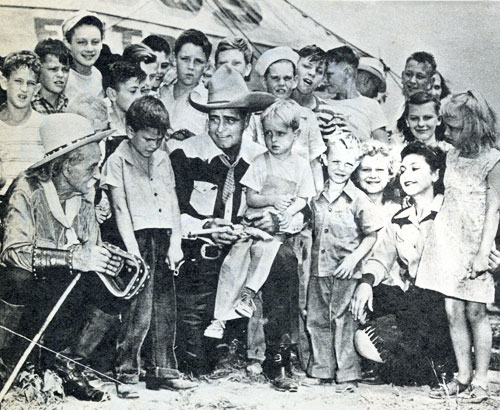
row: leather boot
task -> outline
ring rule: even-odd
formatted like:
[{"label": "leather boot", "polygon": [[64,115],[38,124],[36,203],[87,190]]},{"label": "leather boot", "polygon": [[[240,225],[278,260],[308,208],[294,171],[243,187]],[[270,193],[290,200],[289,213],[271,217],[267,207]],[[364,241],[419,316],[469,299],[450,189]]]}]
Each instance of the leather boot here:
[{"label": "leather boot", "polygon": [[268,346],[268,351],[266,360],[264,363],[264,371],[266,375],[271,381],[272,385],[279,391],[296,392],[298,389],[298,383],[289,376],[291,371],[290,356],[290,347],[286,345],[280,345],[278,349]]},{"label": "leather boot", "polygon": [[[14,366],[21,353],[22,349],[25,345],[24,341],[3,328],[0,328],[0,356],[3,360],[4,367],[9,368]],[[0,324],[13,331],[19,331],[19,323],[20,323],[25,309],[25,305],[14,305],[6,302],[2,299],[0,299]]]},{"label": "leather boot", "polygon": [[78,368],[77,364],[61,357],[57,355],[55,363],[55,369],[63,381],[63,385],[65,394],[73,396],[80,400],[87,401],[95,401],[97,402],[107,400],[110,398],[107,392],[94,387],[90,384],[87,378]]}]

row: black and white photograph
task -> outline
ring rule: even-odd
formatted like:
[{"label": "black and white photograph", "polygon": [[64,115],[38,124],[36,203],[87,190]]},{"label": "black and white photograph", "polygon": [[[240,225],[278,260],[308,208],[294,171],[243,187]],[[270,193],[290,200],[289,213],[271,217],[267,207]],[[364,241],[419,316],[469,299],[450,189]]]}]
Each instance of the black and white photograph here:
[{"label": "black and white photograph", "polygon": [[0,0],[0,410],[397,410],[500,409],[500,27],[500,1],[192,0]]}]

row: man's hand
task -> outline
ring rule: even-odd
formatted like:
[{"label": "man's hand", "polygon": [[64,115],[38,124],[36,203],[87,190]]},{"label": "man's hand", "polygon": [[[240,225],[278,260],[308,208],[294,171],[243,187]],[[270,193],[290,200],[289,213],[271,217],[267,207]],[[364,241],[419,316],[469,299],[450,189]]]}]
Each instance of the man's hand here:
[{"label": "man's hand", "polygon": [[246,219],[250,222],[251,226],[262,230],[271,234],[276,233],[279,229],[279,225],[276,217],[273,218],[273,216],[269,211],[265,211],[260,214],[256,213],[247,216]]},{"label": "man's hand", "polygon": [[101,246],[76,246],[73,252],[73,269],[85,272],[95,272],[115,276],[116,272],[120,265],[120,257],[112,255],[108,250]]},{"label": "man's hand", "polygon": [[496,249],[492,249],[489,255],[488,264],[488,270],[493,273],[495,271],[499,268],[500,264],[500,252]]},{"label": "man's hand", "polygon": [[[212,234],[212,238],[215,243],[219,245],[231,245],[235,243],[239,239],[239,235],[234,232],[230,231],[225,233],[216,233]],[[229,221],[220,218],[216,218],[210,223],[209,228],[224,227],[228,227],[233,228],[233,224]]]},{"label": "man's hand", "polygon": [[366,307],[369,311],[373,311],[373,290],[371,285],[367,283],[360,283],[357,287],[353,296],[351,300],[350,311],[352,314],[355,321],[359,321],[363,325],[366,321]]},{"label": "man's hand", "polygon": [[169,247],[167,255],[166,262],[171,270],[175,270],[177,266],[182,260],[184,256],[180,244],[178,245],[172,246],[172,245]]},{"label": "man's hand", "polygon": [[274,198],[273,203],[273,205],[278,211],[283,212],[291,205],[293,201],[293,197],[292,197],[288,195],[278,195]]},{"label": "man's hand", "polygon": [[333,275],[333,277],[340,279],[351,279],[354,274],[354,271],[358,262],[358,260],[351,254],[343,259],[342,263],[338,266]]}]

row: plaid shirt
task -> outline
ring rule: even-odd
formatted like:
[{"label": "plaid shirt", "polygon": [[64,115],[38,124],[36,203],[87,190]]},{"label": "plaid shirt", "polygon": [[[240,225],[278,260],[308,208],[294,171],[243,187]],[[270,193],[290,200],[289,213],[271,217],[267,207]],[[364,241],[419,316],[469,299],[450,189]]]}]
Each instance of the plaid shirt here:
[{"label": "plaid shirt", "polygon": [[65,112],[68,104],[68,98],[62,93],[60,94],[55,107],[42,96],[41,91],[34,95],[31,104],[33,109],[42,114],[48,114],[61,113]]}]

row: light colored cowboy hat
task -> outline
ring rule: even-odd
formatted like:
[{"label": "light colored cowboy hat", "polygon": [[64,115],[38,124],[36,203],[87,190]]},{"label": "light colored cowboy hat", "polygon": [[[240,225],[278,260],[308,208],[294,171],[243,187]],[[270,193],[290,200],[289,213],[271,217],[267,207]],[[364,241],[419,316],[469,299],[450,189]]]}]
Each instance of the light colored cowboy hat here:
[{"label": "light colored cowboy hat", "polygon": [[79,11],[70,15],[62,24],[62,31],[64,36],[81,21],[84,17],[93,17],[99,21],[100,21],[103,27],[103,31],[105,31],[105,23],[101,17],[94,13],[87,10],[79,10]]},{"label": "light colored cowboy hat", "polygon": [[278,46],[270,49],[264,52],[258,59],[255,66],[255,70],[262,78],[270,66],[275,63],[282,60],[287,60],[291,62],[296,69],[300,56],[289,47],[285,46]]},{"label": "light colored cowboy hat", "polygon": [[243,108],[249,111],[262,111],[275,101],[276,97],[271,94],[264,92],[250,92],[242,76],[230,66],[225,64],[216,70],[208,84],[208,98],[207,102],[203,101],[199,93],[191,92],[189,96],[189,103],[196,109],[203,112],[207,112],[213,109],[236,108]]},{"label": "light colored cowboy hat", "polygon": [[386,92],[386,76],[384,66],[382,62],[378,59],[370,57],[360,57],[359,63],[358,70],[366,71],[372,74],[378,78],[381,82],[381,87],[380,92]]},{"label": "light colored cowboy hat", "polygon": [[59,113],[45,116],[40,129],[40,135],[45,152],[44,158],[28,168],[31,169],[39,167],[54,159],[59,157],[80,147],[94,142],[98,142],[115,132],[113,129],[104,131],[99,131],[95,132],[90,121],[80,115],[69,113]]}]

